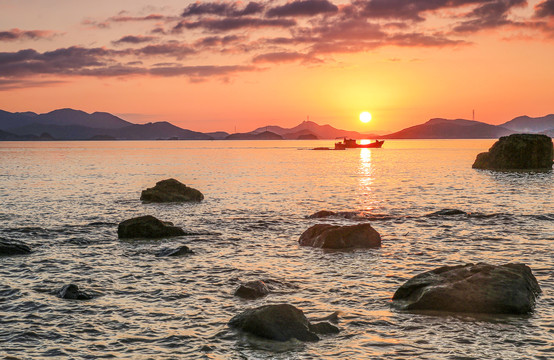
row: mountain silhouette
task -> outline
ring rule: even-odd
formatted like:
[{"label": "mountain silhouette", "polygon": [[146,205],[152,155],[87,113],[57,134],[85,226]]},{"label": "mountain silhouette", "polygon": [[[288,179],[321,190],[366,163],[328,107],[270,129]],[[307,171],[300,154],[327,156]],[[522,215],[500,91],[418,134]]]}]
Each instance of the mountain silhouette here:
[{"label": "mountain silhouette", "polygon": [[356,139],[376,138],[378,135],[369,134],[369,135],[358,133],[360,132],[337,129],[329,125],[320,125],[311,121],[305,121],[292,128],[285,128],[278,126],[268,126],[257,128],[250,133],[259,133],[265,131],[269,131],[280,135],[287,139],[297,139],[301,135],[306,135],[311,134],[320,139],[335,139],[341,137],[346,137]]},{"label": "mountain silhouette", "polygon": [[385,139],[466,139],[495,138],[511,134],[513,131],[502,127],[471,120],[459,119],[450,120],[439,118],[434,118],[425,123],[407,128],[397,132],[379,137]]},{"label": "mountain silhouette", "polygon": [[539,133],[543,132],[554,131],[554,114],[550,114],[545,116],[533,118],[528,116],[520,116],[513,119],[499,126],[518,132],[527,133],[527,132],[534,133]]}]

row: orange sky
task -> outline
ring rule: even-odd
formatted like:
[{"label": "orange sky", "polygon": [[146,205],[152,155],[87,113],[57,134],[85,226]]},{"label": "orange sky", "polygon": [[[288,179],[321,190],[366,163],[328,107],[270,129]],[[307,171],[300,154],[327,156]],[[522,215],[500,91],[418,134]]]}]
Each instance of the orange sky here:
[{"label": "orange sky", "polygon": [[[167,1],[97,1],[92,10],[89,1],[11,1],[0,1],[0,109],[8,111],[34,111],[40,113],[66,107],[88,111],[107,111],[132,122],[167,121],[194,131],[249,131],[264,125],[295,126],[309,115],[316,123],[365,132],[390,132],[421,123],[433,117],[470,118],[474,108],[478,120],[498,125],[520,115],[541,116],[554,112],[552,89],[554,82],[554,0],[384,0],[336,1],[320,0],[215,2]],[[359,113],[365,110],[372,113],[374,119],[366,125],[357,120]]]}]

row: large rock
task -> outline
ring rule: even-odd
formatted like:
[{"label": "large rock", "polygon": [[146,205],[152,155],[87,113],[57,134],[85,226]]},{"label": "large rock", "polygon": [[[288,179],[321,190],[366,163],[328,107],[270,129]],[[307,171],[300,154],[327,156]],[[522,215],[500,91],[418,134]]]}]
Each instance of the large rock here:
[{"label": "large rock", "polygon": [[118,238],[159,238],[177,236],[185,235],[185,232],[179,227],[173,226],[173,223],[161,221],[150,215],[146,215],[121,222],[118,226]]},{"label": "large rock", "polygon": [[77,300],[88,300],[93,298],[93,296],[92,295],[87,293],[80,290],[77,285],[73,284],[67,284],[62,287],[58,292],[57,296],[64,299]]},{"label": "large rock", "polygon": [[508,264],[496,266],[483,263],[454,266],[445,266],[418,275],[408,281],[397,290],[393,297],[393,304],[403,310],[433,310],[459,312],[521,314],[531,312],[534,308],[536,296],[541,292],[540,288],[529,267],[523,264]]},{"label": "large rock", "polygon": [[160,203],[167,202],[190,202],[192,201],[197,202],[201,201],[205,198],[202,193],[194,188],[188,187],[177,180],[173,179],[168,179],[157,182],[155,186],[142,191],[140,200],[148,202],[156,202]]},{"label": "large rock", "polygon": [[348,226],[342,226],[326,224],[318,224],[314,225],[305,231],[300,237],[299,241],[300,245],[331,249],[360,248],[381,247],[381,238],[378,232],[367,223]]},{"label": "large rock", "polygon": [[330,333],[339,333],[339,328],[327,323],[311,324],[305,316],[302,311],[291,305],[287,304],[280,304],[278,305],[267,305],[252,309],[248,309],[240,314],[233,317],[229,322],[229,326],[233,327],[260,337],[278,341],[286,341],[293,338],[303,341],[318,341],[319,339],[315,332],[327,334]]},{"label": "large rock", "polygon": [[259,280],[257,281],[251,281],[240,285],[235,291],[234,295],[246,299],[254,299],[266,296],[269,293],[269,289],[263,281]]},{"label": "large rock", "polygon": [[0,239],[0,256],[22,255],[31,253],[30,247],[24,244],[19,242],[9,241],[2,239]]},{"label": "large rock", "polygon": [[552,139],[546,135],[532,134],[513,134],[513,135],[502,137],[490,148],[488,152],[478,154],[472,167],[479,169],[496,169],[500,170],[519,169],[551,169],[553,162],[553,146]]}]

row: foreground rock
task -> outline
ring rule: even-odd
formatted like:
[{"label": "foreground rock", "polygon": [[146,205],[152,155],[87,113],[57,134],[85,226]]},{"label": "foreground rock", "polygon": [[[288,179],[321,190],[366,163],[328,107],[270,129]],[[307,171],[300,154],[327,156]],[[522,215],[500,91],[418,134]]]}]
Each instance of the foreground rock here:
[{"label": "foreground rock", "polygon": [[496,169],[500,170],[505,169],[523,170],[538,169],[551,169],[553,162],[553,146],[552,139],[546,135],[530,134],[513,134],[513,135],[502,137],[490,148],[488,152],[478,154],[472,167],[479,169]]},{"label": "foreground rock", "polygon": [[79,289],[77,285],[73,284],[67,284],[69,285],[64,285],[58,292],[58,297],[65,299],[78,300],[88,300],[93,298],[93,296],[92,295],[87,293],[80,290]]},{"label": "foreground rock", "polygon": [[302,311],[291,305],[287,304],[280,304],[278,305],[269,305],[247,310],[240,314],[233,317],[229,322],[230,326],[263,338],[279,341],[286,341],[294,338],[303,341],[317,341],[320,339],[315,333],[323,334],[338,333],[339,329],[333,325],[326,323],[311,324],[305,316]]},{"label": "foreground rock", "polygon": [[251,281],[240,285],[235,291],[234,295],[246,299],[255,299],[266,296],[270,292],[268,287],[263,281],[257,280],[259,281]]},{"label": "foreground rock", "polygon": [[121,222],[118,226],[118,238],[158,238],[185,235],[185,232],[180,228],[175,226],[170,222],[163,222],[150,215],[146,215]]},{"label": "foreground rock", "polygon": [[165,248],[160,250],[156,255],[158,257],[176,257],[191,254],[195,253],[191,250],[191,249],[184,245],[181,246],[177,248]]},{"label": "foreground rock", "polygon": [[342,211],[336,212],[324,210],[321,210],[307,217],[307,218],[311,219],[334,217],[349,219],[364,219],[366,215],[362,212],[348,211]]},{"label": "foreground rock", "polygon": [[159,203],[168,202],[201,202],[204,198],[202,193],[194,188],[188,187],[177,180],[173,179],[168,179],[157,182],[155,186],[142,191],[140,200],[148,202],[155,202]]},{"label": "foreground rock", "polygon": [[523,314],[531,312],[534,308],[536,296],[541,292],[540,288],[529,267],[523,264],[508,264],[496,266],[483,263],[454,266],[445,266],[418,275],[408,281],[397,290],[393,297],[393,303],[403,310],[433,310],[457,312],[491,313],[498,314]]},{"label": "foreground rock", "polygon": [[332,249],[361,248],[381,247],[381,239],[380,234],[367,223],[348,226],[342,226],[326,224],[318,224],[314,225],[308,229],[300,236],[299,243],[303,246],[309,246],[321,248]]},{"label": "foreground rock", "polygon": [[0,256],[23,255],[31,253],[31,248],[28,246],[20,242],[10,241],[5,240],[0,238]]}]

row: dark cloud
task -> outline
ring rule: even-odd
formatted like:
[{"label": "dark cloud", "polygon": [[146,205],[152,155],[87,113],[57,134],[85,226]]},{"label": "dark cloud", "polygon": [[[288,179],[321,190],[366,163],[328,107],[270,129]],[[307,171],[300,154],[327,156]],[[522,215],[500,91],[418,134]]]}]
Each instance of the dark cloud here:
[{"label": "dark cloud", "polygon": [[252,66],[240,66],[179,66],[157,67],[150,70],[151,75],[164,76],[175,76],[184,75],[195,78],[204,78],[214,76],[218,76],[229,75],[238,72],[248,72],[256,70],[256,68]]},{"label": "dark cloud", "polygon": [[441,47],[448,46],[465,45],[469,43],[462,40],[455,40],[447,38],[441,35],[428,35],[420,33],[405,33],[403,34],[398,34],[390,36],[387,40],[386,44],[407,47]]},{"label": "dark cloud", "polygon": [[544,0],[535,6],[535,17],[541,18],[554,16],[554,0]]},{"label": "dark cloud", "polygon": [[513,7],[519,7],[527,5],[527,0],[494,0],[477,7],[465,16],[467,18],[472,20],[463,21],[454,28],[454,32],[476,32],[485,29],[495,28],[506,25],[513,24],[513,21],[509,20],[508,16]]},{"label": "dark cloud", "polygon": [[22,30],[15,28],[10,30],[4,31],[0,31],[0,41],[6,41],[27,40],[31,40],[48,39],[53,37],[57,35],[57,33],[53,31],[47,30]]},{"label": "dark cloud", "polygon": [[221,46],[226,46],[230,44],[238,42],[245,39],[245,37],[234,35],[229,35],[227,36],[214,36],[206,37],[199,39],[195,42],[195,46],[198,47],[203,48]]},{"label": "dark cloud", "polygon": [[153,36],[133,35],[127,35],[117,40],[111,42],[115,45],[128,44],[138,44],[152,41],[153,40],[157,38]]},{"label": "dark cloud", "polygon": [[4,91],[18,89],[34,87],[45,87],[65,83],[65,81],[53,80],[36,80],[14,79],[0,79],[0,91]]},{"label": "dark cloud", "polygon": [[324,13],[334,13],[338,12],[338,7],[332,3],[326,0],[295,0],[284,5],[271,8],[266,12],[266,16],[270,17],[313,16]]},{"label": "dark cloud", "polygon": [[493,0],[356,0],[352,2],[353,9],[347,11],[354,11],[359,10],[361,15],[371,18],[398,19],[417,21],[424,21],[423,13],[426,12],[449,8],[455,8],[471,4],[479,4],[486,3]]},{"label": "dark cloud", "polygon": [[109,18],[108,21],[117,22],[122,22],[143,21],[155,21],[166,20],[169,18],[165,16],[160,14],[150,14],[146,16],[128,16],[120,15],[112,17]]},{"label": "dark cloud", "polygon": [[223,2],[198,2],[190,5],[185,9],[181,15],[183,17],[206,15],[212,15],[228,17],[239,17],[257,14],[262,12],[264,8],[263,4],[256,2],[250,2],[243,8],[238,7],[237,3]]},{"label": "dark cloud", "polygon": [[241,17],[239,18],[207,19],[203,19],[196,21],[180,21],[173,29],[173,33],[179,33],[186,29],[196,29],[200,28],[215,32],[228,31],[246,28],[261,28],[266,27],[289,28],[297,24],[294,20],[284,19],[264,19],[248,17]]},{"label": "dark cloud", "polygon": [[133,54],[137,56],[171,56],[180,59],[193,54],[197,52],[193,48],[186,44],[182,44],[177,42],[167,42],[169,43],[149,45],[132,51]]}]

